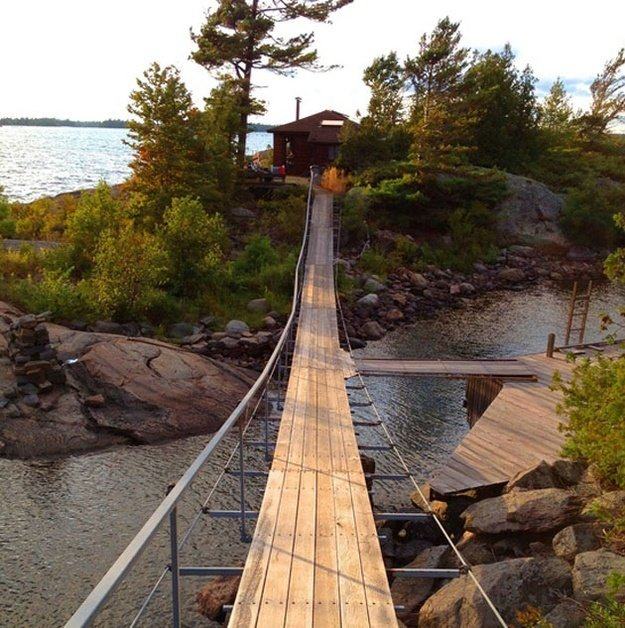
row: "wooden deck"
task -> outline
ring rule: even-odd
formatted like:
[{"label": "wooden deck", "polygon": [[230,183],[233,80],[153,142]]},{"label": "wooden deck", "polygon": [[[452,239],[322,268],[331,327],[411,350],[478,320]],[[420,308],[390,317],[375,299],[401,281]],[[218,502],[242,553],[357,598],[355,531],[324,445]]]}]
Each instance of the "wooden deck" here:
[{"label": "wooden deck", "polygon": [[350,368],[339,346],[335,305],[332,259],[332,203],[330,194],[318,192],[314,204],[302,304],[290,378],[274,458],[255,531],[230,621],[230,626],[313,626],[326,627],[397,626],[396,619],[353,428],[344,377],[350,374]]},{"label": "wooden deck", "polygon": [[[449,494],[506,482],[518,472],[543,460],[550,462],[560,457],[564,436],[558,429],[562,419],[557,413],[556,406],[562,396],[549,388],[554,374],[558,370],[564,379],[570,378],[573,366],[562,353],[556,353],[552,359],[541,354],[521,357],[517,361],[537,377],[535,382],[505,382],[501,391],[443,466],[430,477],[428,482],[432,489],[440,494]],[[597,354],[589,348],[586,354],[590,357]],[[608,349],[604,352],[609,355],[613,350]]]},{"label": "wooden deck", "polygon": [[512,379],[535,379],[534,373],[524,362],[515,359],[487,360],[425,360],[382,358],[357,358],[354,363],[362,376],[399,376],[442,377],[454,379],[463,379],[471,377],[487,377],[505,380]]}]

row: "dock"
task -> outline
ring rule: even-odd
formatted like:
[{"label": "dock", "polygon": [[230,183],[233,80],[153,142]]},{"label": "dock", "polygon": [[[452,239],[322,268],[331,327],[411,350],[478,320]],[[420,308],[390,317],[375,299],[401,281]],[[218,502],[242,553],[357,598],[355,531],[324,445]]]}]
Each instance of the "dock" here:
[{"label": "dock", "polygon": [[331,627],[398,626],[353,426],[345,383],[350,367],[339,345],[333,273],[332,197],[319,191],[315,196],[300,315],[285,401],[274,456],[256,526],[229,625],[234,626],[308,626]]},{"label": "dock", "polygon": [[[564,380],[570,379],[574,366],[562,350],[551,357],[541,354],[518,357],[516,361],[534,376],[534,381],[505,381],[498,393],[453,453],[428,479],[428,484],[435,493],[446,495],[507,483],[518,472],[537,464],[542,460],[552,462],[560,457],[565,435],[559,428],[563,420],[556,410],[562,394],[551,389],[554,373],[558,371]],[[579,356],[594,357],[598,352],[609,355],[617,351],[616,347],[595,347],[591,345],[575,353]]]}]

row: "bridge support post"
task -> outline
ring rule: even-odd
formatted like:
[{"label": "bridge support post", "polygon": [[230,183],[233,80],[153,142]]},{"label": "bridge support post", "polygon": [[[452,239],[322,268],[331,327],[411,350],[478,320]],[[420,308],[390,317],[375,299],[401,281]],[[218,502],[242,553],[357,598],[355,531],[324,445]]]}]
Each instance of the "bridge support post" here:
[{"label": "bridge support post", "polygon": [[265,401],[264,424],[264,445],[265,449],[264,453],[266,462],[270,461],[269,452],[269,415],[270,411],[269,400],[269,393],[267,387],[265,390]]},{"label": "bridge support post", "polygon": [[[240,478],[240,511],[241,515],[240,524],[241,540],[245,543],[248,539],[246,528],[245,495],[245,485],[244,462],[244,429],[243,420],[239,420],[239,456]],[[244,415],[246,424],[247,421],[249,409],[247,407]]]},{"label": "bridge support post", "polygon": [[546,357],[551,358],[553,358],[554,351],[555,345],[555,339],[556,337],[554,333],[550,333],[548,336],[547,344]]},{"label": "bridge support post", "polygon": [[169,515],[170,531],[170,547],[171,561],[170,565],[172,593],[172,624],[173,628],[180,628],[180,607],[179,574],[178,545],[177,522],[177,507],[174,506]]}]

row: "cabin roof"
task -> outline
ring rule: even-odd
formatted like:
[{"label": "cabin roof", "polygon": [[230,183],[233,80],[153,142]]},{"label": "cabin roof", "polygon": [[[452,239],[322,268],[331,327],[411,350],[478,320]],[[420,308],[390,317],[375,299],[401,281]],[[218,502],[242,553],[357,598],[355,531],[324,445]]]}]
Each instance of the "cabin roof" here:
[{"label": "cabin roof", "polygon": [[314,143],[330,143],[328,144],[340,143],[339,137],[344,123],[350,119],[342,113],[331,110],[325,110],[315,114],[301,118],[295,121],[269,129],[269,133],[297,133],[308,134],[308,141]]}]

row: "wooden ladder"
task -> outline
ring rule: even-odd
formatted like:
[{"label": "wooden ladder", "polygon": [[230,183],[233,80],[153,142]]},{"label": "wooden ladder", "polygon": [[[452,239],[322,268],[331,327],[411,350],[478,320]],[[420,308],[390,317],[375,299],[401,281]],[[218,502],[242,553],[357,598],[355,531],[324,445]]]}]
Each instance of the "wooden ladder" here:
[{"label": "wooden ladder", "polygon": [[[580,292],[578,281],[574,282],[570,300],[565,337],[565,346],[570,346],[571,336],[574,332],[578,332],[578,344],[583,344],[587,320],[592,287],[592,280],[589,280],[585,293]],[[579,321],[578,326],[574,327],[575,321]]]}]

